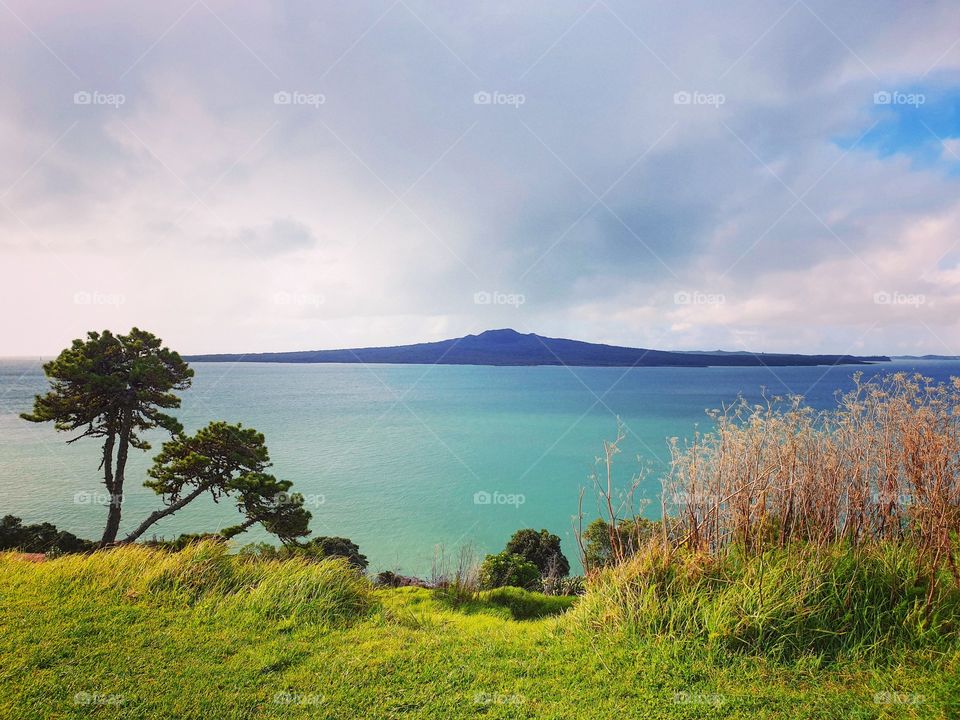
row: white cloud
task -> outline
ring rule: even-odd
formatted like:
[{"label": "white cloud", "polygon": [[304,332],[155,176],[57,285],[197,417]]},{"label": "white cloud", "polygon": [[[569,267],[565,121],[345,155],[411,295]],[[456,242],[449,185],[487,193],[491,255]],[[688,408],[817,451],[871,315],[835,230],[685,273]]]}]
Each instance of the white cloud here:
[{"label": "white cloud", "polygon": [[[427,2],[390,6],[358,4],[332,8],[306,3],[197,6],[175,23],[183,9],[99,2],[74,19],[21,0],[10,5],[70,70],[23,28],[7,23],[0,36],[14,62],[0,83],[0,207],[1,299],[12,308],[29,296],[31,314],[4,313],[1,354],[52,352],[90,327],[148,326],[184,352],[330,347],[439,339],[495,326],[632,345],[772,350],[893,352],[901,346],[960,344],[955,319],[960,316],[957,179],[940,167],[919,167],[905,152],[881,157],[866,143],[848,147],[877,120],[874,91],[919,83],[956,84],[960,49],[950,52],[957,13],[951,4],[872,3],[795,5],[607,2],[588,11],[582,3],[488,4],[471,10]],[[471,296],[484,289],[525,295],[523,308],[477,306]],[[73,105],[78,88],[125,94],[120,108]],[[71,304],[75,289],[124,295],[120,307]],[[473,104],[477,90],[524,94],[523,106]],[[723,304],[676,306],[673,294],[684,289],[725,296]],[[324,94],[323,105],[275,105],[278,90]],[[877,292],[924,294],[923,307],[873,302]],[[675,104],[676,92],[723,95],[722,104]],[[277,307],[276,292],[306,300]]]}]

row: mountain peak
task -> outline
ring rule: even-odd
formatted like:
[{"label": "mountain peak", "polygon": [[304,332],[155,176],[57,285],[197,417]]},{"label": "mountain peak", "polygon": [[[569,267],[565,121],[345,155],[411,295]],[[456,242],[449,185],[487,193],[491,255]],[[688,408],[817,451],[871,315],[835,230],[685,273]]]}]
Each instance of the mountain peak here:
[{"label": "mountain peak", "polygon": [[493,340],[507,340],[519,338],[525,335],[511,328],[503,328],[501,329],[492,329],[480,333],[475,337]]}]

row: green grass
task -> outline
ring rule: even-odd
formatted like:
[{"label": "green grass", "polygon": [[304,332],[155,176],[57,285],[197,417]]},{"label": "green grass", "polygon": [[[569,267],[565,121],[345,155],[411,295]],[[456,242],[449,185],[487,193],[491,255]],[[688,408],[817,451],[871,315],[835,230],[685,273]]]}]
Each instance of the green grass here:
[{"label": "green grass", "polygon": [[665,552],[653,546],[621,566],[601,574],[575,614],[584,624],[598,631],[612,625],[638,636],[678,636],[738,651],[761,653],[770,658],[787,659],[813,654],[821,658],[866,659],[891,650],[904,649],[949,651],[955,648],[960,626],[960,591],[947,571],[942,572],[928,607],[929,578],[917,572],[920,562],[917,553],[904,544],[887,543],[855,550],[842,546],[820,548],[801,546],[770,550],[758,557],[733,552],[719,559],[675,551]]},{"label": "green grass", "polygon": [[[571,601],[511,590],[492,591],[458,607],[441,594],[418,588],[374,590],[342,563],[251,562],[224,555],[218,548],[204,544],[175,555],[135,548],[36,564],[0,554],[0,718],[707,718],[960,717],[960,648],[955,637],[897,637],[873,652],[863,643],[825,653],[760,654],[748,647],[732,648],[724,636],[678,635],[625,621],[633,590],[624,590],[619,604],[610,594],[611,578],[602,579],[570,612],[562,612]],[[692,627],[680,612],[677,630]]]}]

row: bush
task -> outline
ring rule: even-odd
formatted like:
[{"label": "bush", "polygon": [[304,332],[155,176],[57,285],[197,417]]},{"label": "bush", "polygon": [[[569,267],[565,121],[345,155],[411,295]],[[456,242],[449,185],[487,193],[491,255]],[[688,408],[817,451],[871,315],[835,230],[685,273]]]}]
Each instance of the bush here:
[{"label": "bush", "polygon": [[70,553],[90,551],[96,546],[95,542],[82,539],[66,531],[60,531],[51,523],[23,525],[21,518],[6,514],[0,521],[0,550],[16,550],[33,553]]},{"label": "bush", "polygon": [[[610,524],[601,518],[597,518],[584,530],[582,538],[585,568],[591,570],[606,567],[614,563],[611,536]],[[641,517],[635,517],[617,522],[616,530],[626,558],[634,555],[662,530],[662,523],[651,521]]]},{"label": "bush", "polygon": [[569,562],[560,549],[561,540],[557,535],[549,533],[545,528],[538,532],[532,529],[523,529],[518,531],[511,537],[506,546],[506,552],[518,555],[535,564],[543,577],[564,577],[568,575],[570,567]]},{"label": "bush", "polygon": [[334,558],[344,558],[354,567],[362,571],[368,567],[367,557],[360,553],[358,545],[346,538],[319,536],[301,545],[294,546],[296,552],[305,554],[309,557]]},{"label": "bush", "polygon": [[496,555],[487,555],[480,568],[480,588],[488,589],[506,586],[518,587],[530,590],[538,588],[540,580],[540,572],[537,566],[521,556],[504,551]]}]

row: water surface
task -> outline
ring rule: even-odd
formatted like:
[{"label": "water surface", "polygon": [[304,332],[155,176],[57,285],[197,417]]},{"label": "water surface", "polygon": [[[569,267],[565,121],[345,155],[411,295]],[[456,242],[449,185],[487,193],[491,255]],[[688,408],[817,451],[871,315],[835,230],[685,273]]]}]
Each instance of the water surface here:
[{"label": "water surface", "polygon": [[[652,470],[641,487],[652,515],[659,509],[659,474],[668,455],[666,438],[690,436],[696,426],[709,426],[704,410],[734,400],[739,393],[752,400],[767,394],[802,393],[816,407],[831,407],[837,391],[851,388],[853,374],[915,369],[942,380],[960,373],[960,362],[918,360],[863,367],[729,368],[608,368],[258,364],[196,363],[194,383],[177,414],[189,431],[217,418],[252,426],[265,433],[277,476],[290,479],[310,503],[314,534],[347,536],[359,544],[375,568],[427,573],[436,547],[471,542],[481,552],[500,550],[512,531],[522,527],[547,528],[561,536],[571,562],[576,556],[571,528],[580,486],[587,486],[604,439],[614,437],[618,415],[629,432],[617,461],[618,482],[625,486],[644,463]],[[0,514],[16,514],[28,522],[50,521],[83,537],[98,538],[105,518],[99,470],[99,445],[88,439],[66,446],[67,435],[17,418],[47,386],[38,361],[0,361]],[[217,504],[205,497],[155,526],[159,536],[213,530],[236,523],[239,516],[228,500]],[[159,504],[159,498],[141,485],[153,454],[131,451],[122,529],[131,528]],[[251,542],[269,537],[253,528],[240,538]]]}]

